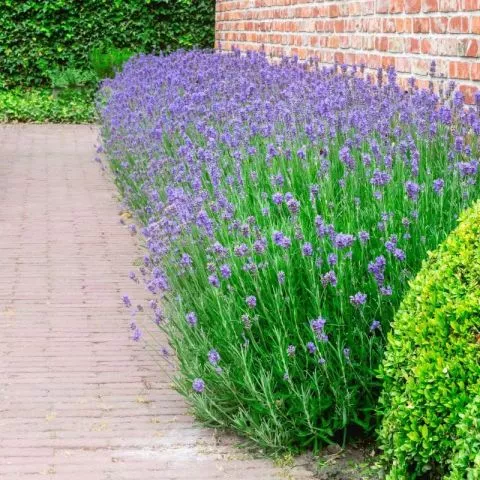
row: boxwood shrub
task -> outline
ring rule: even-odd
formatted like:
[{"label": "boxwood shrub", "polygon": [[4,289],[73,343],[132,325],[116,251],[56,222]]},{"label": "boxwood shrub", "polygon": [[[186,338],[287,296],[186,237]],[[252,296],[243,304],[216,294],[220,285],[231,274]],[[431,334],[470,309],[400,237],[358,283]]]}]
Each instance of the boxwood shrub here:
[{"label": "boxwood shrub", "polygon": [[411,289],[404,299],[394,320],[382,369],[384,388],[380,403],[384,414],[380,432],[381,444],[390,467],[389,479],[441,478],[460,479],[480,479],[480,431],[479,427],[480,393],[480,202],[463,214],[460,224],[428,259],[411,285]]}]

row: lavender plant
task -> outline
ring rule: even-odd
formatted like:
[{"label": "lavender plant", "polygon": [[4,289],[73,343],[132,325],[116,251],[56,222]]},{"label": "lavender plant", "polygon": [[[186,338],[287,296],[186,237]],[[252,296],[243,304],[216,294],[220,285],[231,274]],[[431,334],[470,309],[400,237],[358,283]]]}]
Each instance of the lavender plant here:
[{"label": "lavender plant", "polygon": [[428,253],[442,241],[455,224],[458,213],[479,196],[478,163],[480,120],[478,109],[465,109],[462,95],[451,82],[441,95],[418,89],[412,79],[406,92],[397,85],[395,71],[379,72],[375,81],[363,72],[363,67],[301,65],[293,58],[274,66],[261,54],[218,54],[193,50],[161,57],[141,56],[130,61],[114,79],[105,81],[99,100],[105,148],[118,185],[127,203],[141,221],[148,251],[141,272],[152,297],[150,304],[155,322],[167,332],[178,359],[177,389],[190,400],[197,417],[209,425],[232,428],[264,447],[272,449],[315,447],[358,430],[368,431],[374,423],[378,388],[376,370],[382,357],[386,333],[408,283]]}]

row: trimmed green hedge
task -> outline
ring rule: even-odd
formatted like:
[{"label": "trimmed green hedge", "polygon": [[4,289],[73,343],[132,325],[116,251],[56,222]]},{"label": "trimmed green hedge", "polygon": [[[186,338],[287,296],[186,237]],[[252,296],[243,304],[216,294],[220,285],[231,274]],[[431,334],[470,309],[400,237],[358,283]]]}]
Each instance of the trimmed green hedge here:
[{"label": "trimmed green hedge", "polygon": [[379,402],[384,415],[380,433],[380,441],[390,468],[389,479],[401,480],[423,478],[427,471],[429,477],[472,480],[480,478],[480,219],[480,201],[462,215],[460,225],[430,257],[412,284],[394,320],[382,371],[384,389]]},{"label": "trimmed green hedge", "polygon": [[0,0],[0,86],[9,87],[19,85],[27,86],[44,84],[48,78],[47,72],[57,65],[66,65],[83,68],[88,62],[88,55],[92,48],[109,44],[139,52],[148,52],[198,46],[204,47],[213,46],[215,0],[50,0],[46,1],[30,0]]}]

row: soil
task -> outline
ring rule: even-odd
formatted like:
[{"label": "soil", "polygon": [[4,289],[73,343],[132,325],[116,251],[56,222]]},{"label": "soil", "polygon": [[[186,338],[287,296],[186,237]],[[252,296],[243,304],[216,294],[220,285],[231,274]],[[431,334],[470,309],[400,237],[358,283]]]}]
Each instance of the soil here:
[{"label": "soil", "polygon": [[373,444],[369,443],[360,443],[348,446],[344,449],[337,445],[331,445],[322,450],[317,458],[312,458],[314,472],[316,477],[320,480],[379,480],[384,478],[383,472],[378,462],[377,453]]}]

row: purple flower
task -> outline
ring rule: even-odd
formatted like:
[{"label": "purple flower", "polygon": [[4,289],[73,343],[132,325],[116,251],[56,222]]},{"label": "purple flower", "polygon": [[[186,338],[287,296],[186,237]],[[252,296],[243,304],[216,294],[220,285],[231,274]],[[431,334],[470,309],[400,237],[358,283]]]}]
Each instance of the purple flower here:
[{"label": "purple flower", "polygon": [[323,275],[321,279],[322,285],[325,287],[329,285],[336,287],[337,285],[337,278],[335,272],[332,270]]},{"label": "purple flower", "polygon": [[444,180],[442,179],[435,179],[433,183],[433,188],[434,192],[438,194],[442,193],[444,186]]},{"label": "purple flower", "polygon": [[358,233],[358,237],[361,243],[364,244],[370,239],[370,234],[366,231],[361,231]]},{"label": "purple flower", "polygon": [[334,244],[336,248],[341,249],[349,248],[353,243],[355,239],[354,235],[349,234],[339,233],[337,235],[336,233],[334,240]]},{"label": "purple flower", "polygon": [[289,345],[287,349],[287,352],[288,356],[293,357],[295,355],[296,347],[292,345]]},{"label": "purple flower", "polygon": [[283,194],[279,192],[277,192],[272,195],[272,201],[277,205],[281,204],[283,201]]},{"label": "purple flower", "polygon": [[350,349],[348,348],[344,348],[343,350],[343,354],[346,359],[349,360],[350,358]]},{"label": "purple flower", "polygon": [[376,187],[380,186],[384,186],[388,184],[391,180],[391,175],[387,172],[376,169],[373,173],[372,178],[371,176],[370,183]]},{"label": "purple flower", "polygon": [[285,272],[281,271],[277,273],[277,279],[279,283],[280,284],[284,284],[285,280]]},{"label": "purple flower", "polygon": [[132,337],[133,340],[137,342],[139,341],[142,335],[142,334],[141,330],[137,327],[134,331]]},{"label": "purple flower", "polygon": [[275,231],[272,235],[272,239],[275,244],[284,248],[289,248],[291,245],[291,240],[287,237],[281,232],[277,231]]},{"label": "purple flower", "polygon": [[328,341],[328,336],[324,331],[324,327],[326,323],[325,319],[321,317],[319,317],[316,319],[311,321],[310,324],[311,327],[314,332],[316,337],[319,341],[326,342]]},{"label": "purple flower", "polygon": [[222,266],[221,264],[220,270],[221,276],[226,279],[230,278],[232,273],[229,265],[227,264],[223,264]]},{"label": "purple flower", "polygon": [[329,224],[329,225],[325,224],[325,223],[322,217],[318,215],[315,219],[315,224],[317,233],[320,238],[327,236],[333,235],[334,231],[333,225]]},{"label": "purple flower", "polygon": [[373,275],[378,285],[382,285],[384,281],[384,273],[386,265],[386,260],[384,256],[379,256],[373,261],[368,264],[368,272]]},{"label": "purple flower", "polygon": [[381,326],[380,322],[377,320],[373,320],[373,321],[370,326],[370,331],[375,331],[375,330],[380,328]]},{"label": "purple flower", "polygon": [[256,307],[257,303],[257,300],[255,296],[251,295],[252,296],[247,296],[245,300],[248,307],[252,308],[252,309]]},{"label": "purple flower", "polygon": [[165,346],[161,347],[161,348],[160,352],[162,356],[167,357],[171,354],[170,353],[167,347]]},{"label": "purple flower", "polygon": [[243,326],[247,329],[250,329],[251,327],[251,320],[249,315],[247,314],[243,314],[241,317],[242,323],[245,325]]},{"label": "purple flower", "polygon": [[185,267],[190,267],[192,264],[192,260],[189,254],[183,253],[180,262],[180,264]]},{"label": "purple flower", "polygon": [[332,253],[327,256],[327,263],[331,266],[333,266],[337,264],[338,262],[338,257],[336,254]]},{"label": "purple flower", "polygon": [[380,293],[384,296],[391,296],[393,292],[391,286],[387,286],[383,287],[384,286],[380,287]]},{"label": "purple flower", "polygon": [[316,345],[312,342],[308,342],[306,345],[306,347],[307,349],[310,354],[314,354],[317,349]]},{"label": "purple flower", "polygon": [[132,304],[128,295],[123,295],[122,300],[125,306],[126,307],[128,308],[132,306]]},{"label": "purple flower", "polygon": [[221,358],[219,353],[215,349],[211,349],[208,353],[208,359],[211,365],[212,364],[213,366],[217,366]]},{"label": "purple flower", "polygon": [[472,160],[469,162],[458,162],[457,166],[462,177],[472,176],[476,174],[478,170],[479,161]]},{"label": "purple flower", "polygon": [[464,140],[463,137],[459,136],[458,135],[455,139],[454,143],[455,149],[458,152],[462,152],[464,144]]},{"label": "purple flower", "polygon": [[405,188],[407,195],[410,200],[417,201],[419,195],[421,191],[421,186],[416,183],[411,181],[407,181],[405,184]]},{"label": "purple flower", "polygon": [[209,284],[216,288],[220,287],[220,282],[217,276],[218,275],[213,274],[208,277]]},{"label": "purple flower", "polygon": [[406,258],[405,252],[402,249],[396,248],[393,252],[394,257],[398,260],[400,261],[404,261]]},{"label": "purple flower", "polygon": [[367,300],[367,294],[361,292],[357,292],[355,295],[351,296],[350,297],[350,303],[355,306],[357,307],[365,304]]},{"label": "purple flower", "polygon": [[227,249],[220,244],[219,242],[215,242],[211,247],[214,253],[221,257],[223,257],[227,255],[228,253]]},{"label": "purple flower", "polygon": [[203,379],[199,378],[195,378],[192,383],[192,389],[197,393],[203,393],[205,389],[205,383]]},{"label": "purple flower", "polygon": [[255,241],[253,246],[254,250],[256,253],[260,254],[264,253],[267,245],[267,239],[263,237],[262,238]]},{"label": "purple flower", "polygon": [[235,256],[240,257],[244,257],[249,254],[249,249],[247,245],[246,244],[242,244],[234,247],[234,252]]},{"label": "purple flower", "polygon": [[395,249],[398,242],[398,239],[396,235],[392,235],[389,240],[385,242],[385,246],[388,252],[393,253]]},{"label": "purple flower", "polygon": [[195,313],[193,312],[188,312],[185,317],[187,322],[193,327],[194,326],[196,326],[197,322],[197,317]]},{"label": "purple flower", "polygon": [[310,324],[312,328],[315,332],[322,331],[326,323],[326,320],[322,317],[321,316],[311,321]]},{"label": "purple flower", "polygon": [[287,207],[292,214],[297,214],[300,208],[300,202],[294,199],[291,199],[287,201]]},{"label": "purple flower", "polygon": [[354,170],[355,166],[355,161],[353,157],[350,152],[348,147],[345,146],[340,149],[339,154],[340,161],[345,165],[348,170]]},{"label": "purple flower", "polygon": [[313,249],[312,244],[307,242],[302,247],[302,252],[303,256],[311,256],[313,253]]}]

